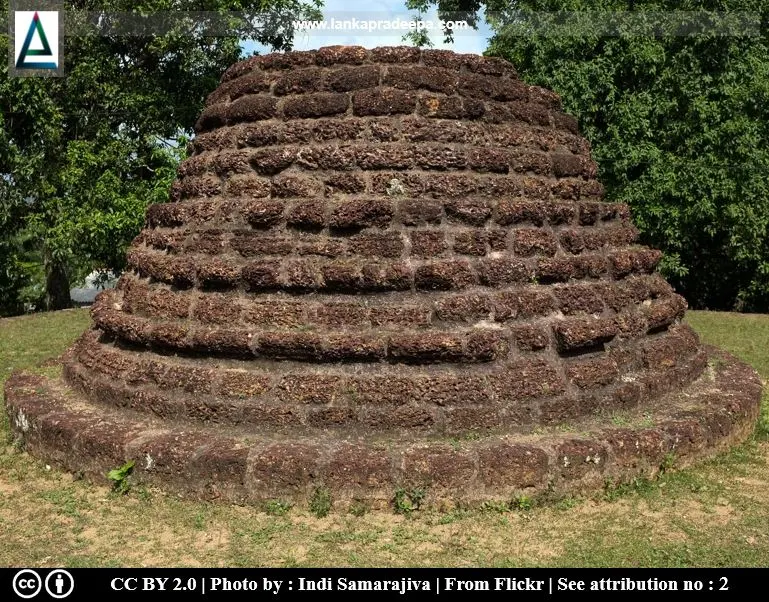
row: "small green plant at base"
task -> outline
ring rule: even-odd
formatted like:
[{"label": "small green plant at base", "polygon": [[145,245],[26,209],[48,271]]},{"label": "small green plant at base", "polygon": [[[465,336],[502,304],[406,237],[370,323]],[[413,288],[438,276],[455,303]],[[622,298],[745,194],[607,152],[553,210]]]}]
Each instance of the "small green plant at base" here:
[{"label": "small green plant at base", "polygon": [[147,502],[152,499],[152,495],[150,491],[144,486],[140,486],[134,490],[135,493],[141,501]]},{"label": "small green plant at base", "polygon": [[581,499],[571,496],[566,497],[562,498],[554,503],[554,507],[559,510],[563,510],[564,511],[569,510],[575,507],[581,503]]},{"label": "small green plant at base", "polygon": [[419,509],[426,495],[426,490],[423,488],[416,488],[408,489],[400,488],[395,491],[394,504],[396,513],[401,514],[409,514]]},{"label": "small green plant at base", "polygon": [[287,514],[293,505],[290,503],[283,500],[269,500],[265,505],[265,510],[267,514],[274,516],[283,516]]},{"label": "small green plant at base", "polygon": [[204,512],[198,512],[194,518],[194,525],[195,529],[200,530],[204,529],[206,524],[206,518]]},{"label": "small green plant at base", "polygon": [[369,510],[368,505],[364,501],[360,500],[354,500],[350,505],[349,509],[349,513],[356,517],[360,517],[365,515]]},{"label": "small green plant at base", "polygon": [[611,421],[613,425],[622,427],[627,426],[630,424],[626,416],[619,414],[615,414],[611,416]]},{"label": "small green plant at base", "polygon": [[135,461],[131,460],[126,462],[120,467],[112,470],[107,473],[107,478],[113,482],[113,492],[123,496],[128,493],[131,487],[130,479],[129,478],[135,465]]},{"label": "small green plant at base", "polygon": [[318,518],[322,518],[328,515],[332,506],[332,499],[330,491],[326,486],[319,486],[314,489],[309,505],[311,512]]},{"label": "small green plant at base", "polygon": [[660,472],[664,474],[669,471],[674,467],[675,461],[675,454],[672,452],[670,452],[665,455],[660,466]]},{"label": "small green plant at base", "polygon": [[510,510],[509,504],[503,501],[499,500],[487,500],[482,503],[481,509],[486,512],[491,512],[504,513]]},{"label": "small green plant at base", "polygon": [[524,495],[520,495],[512,500],[511,504],[511,508],[522,511],[530,511],[534,506],[534,500],[528,496]]},{"label": "small green plant at base", "polygon": [[651,479],[640,477],[636,477],[626,482],[616,482],[611,479],[605,481],[602,499],[608,502],[613,502],[625,496],[632,494],[641,495],[651,493],[655,488],[655,481]]}]

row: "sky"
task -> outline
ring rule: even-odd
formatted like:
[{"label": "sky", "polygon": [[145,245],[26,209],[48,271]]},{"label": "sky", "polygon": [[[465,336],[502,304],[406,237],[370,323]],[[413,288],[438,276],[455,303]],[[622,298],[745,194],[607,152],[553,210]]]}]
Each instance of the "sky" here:
[{"label": "sky", "polygon": [[[294,50],[309,50],[332,45],[357,45],[369,48],[380,46],[411,45],[401,39],[405,31],[382,31],[376,32],[356,31],[316,32],[297,32],[294,42]],[[390,20],[397,18],[411,21],[416,12],[405,9],[405,0],[368,0],[365,4],[359,0],[324,0],[323,14],[326,19],[333,17],[338,20],[355,18],[359,19]],[[455,32],[453,43],[445,44],[441,32],[436,32],[430,36],[435,48],[448,49],[458,52],[480,54],[486,49],[491,32],[488,26],[481,17],[477,30],[459,31]],[[254,50],[261,54],[269,53],[270,49],[250,41],[245,41],[242,45],[246,54],[251,54]],[[437,21],[437,9],[434,7],[421,18]]]}]

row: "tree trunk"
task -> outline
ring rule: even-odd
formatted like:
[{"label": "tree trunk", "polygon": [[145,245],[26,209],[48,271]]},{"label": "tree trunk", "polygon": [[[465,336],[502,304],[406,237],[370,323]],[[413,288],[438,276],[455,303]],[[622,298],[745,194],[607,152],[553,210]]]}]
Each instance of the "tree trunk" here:
[{"label": "tree trunk", "polygon": [[64,264],[54,259],[46,252],[45,264],[46,278],[46,305],[48,311],[64,309],[71,307],[70,288],[69,278]]}]

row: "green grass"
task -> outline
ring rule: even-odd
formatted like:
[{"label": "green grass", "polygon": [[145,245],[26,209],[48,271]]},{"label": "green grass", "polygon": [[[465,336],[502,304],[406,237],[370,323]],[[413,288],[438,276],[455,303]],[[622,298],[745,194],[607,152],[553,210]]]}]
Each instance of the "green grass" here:
[{"label": "green grass", "polygon": [[[589,498],[569,497],[545,506],[520,497],[473,510],[458,507],[444,511],[419,509],[420,491],[403,491],[399,498],[401,512],[372,510],[360,502],[332,504],[320,491],[313,505],[290,505],[278,499],[262,508],[189,502],[153,489],[134,487],[121,497],[42,463],[10,445],[6,418],[0,425],[0,566],[415,566],[769,566],[769,405],[765,402],[761,427],[747,443],[693,469],[669,471],[653,482],[642,480],[617,486],[607,482],[604,491]],[[76,310],[0,321],[0,382],[14,369],[32,367],[62,352],[90,323],[86,311]],[[769,377],[769,316],[690,312],[687,319],[705,340],[731,351],[757,368],[765,380]],[[628,421],[621,413],[606,418],[619,426]]]}]

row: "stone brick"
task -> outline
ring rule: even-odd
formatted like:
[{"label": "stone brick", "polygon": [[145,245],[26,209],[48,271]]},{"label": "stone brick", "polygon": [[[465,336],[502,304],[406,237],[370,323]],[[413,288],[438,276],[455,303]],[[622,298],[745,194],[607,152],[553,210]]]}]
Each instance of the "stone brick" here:
[{"label": "stone brick", "polygon": [[231,288],[237,286],[240,279],[241,269],[239,265],[230,260],[217,258],[213,258],[197,266],[197,279],[203,287],[212,288]]},{"label": "stone brick", "polygon": [[325,224],[325,203],[320,200],[309,200],[300,202],[292,206],[288,213],[286,220],[289,226],[302,229],[318,230],[323,228]]},{"label": "stone brick", "polygon": [[374,326],[407,326],[411,327],[426,326],[430,324],[430,312],[429,308],[421,306],[406,305],[402,306],[392,306],[372,307],[370,311],[370,317],[371,321]]},{"label": "stone brick", "polygon": [[[204,350],[213,355],[222,355],[248,357],[252,355],[251,345],[252,341],[252,334],[242,329],[213,328],[215,329],[199,329],[193,332],[192,337],[192,342],[195,349],[200,350]],[[182,347],[185,345],[173,344],[174,347]]]},{"label": "stone brick", "polygon": [[362,177],[358,175],[349,173],[332,174],[324,179],[324,181],[328,191],[332,193],[343,193],[348,194],[361,193],[366,190],[366,180]]},{"label": "stone brick", "polygon": [[243,281],[246,283],[250,291],[262,291],[276,288],[278,284],[280,265],[278,261],[260,261],[249,263],[243,267],[241,273]]},{"label": "stone brick", "polygon": [[238,322],[240,318],[241,308],[234,296],[211,293],[199,297],[193,311],[193,317],[198,320],[205,323],[221,324]]},{"label": "stone brick", "polygon": [[295,248],[295,240],[284,236],[270,236],[261,231],[242,230],[234,232],[230,243],[231,248],[244,257],[251,257],[276,255],[280,256],[289,254]]},{"label": "stone brick", "polygon": [[266,393],[271,388],[271,378],[265,375],[255,374],[246,370],[227,370],[222,373],[218,389],[218,394],[223,396],[241,399],[257,397]]},{"label": "stone brick", "polygon": [[[240,98],[228,106],[226,110],[226,119],[228,123],[235,123],[247,121],[254,121],[270,119],[276,116],[277,112],[277,100],[271,97],[262,95],[249,95]],[[216,106],[210,108],[213,110]]]},{"label": "stone brick", "polygon": [[582,312],[594,314],[603,312],[604,306],[603,302],[593,287],[582,285],[570,285],[566,286],[553,286],[553,294],[558,303],[558,307],[564,314],[568,315]]},{"label": "stone brick", "polygon": [[411,256],[418,257],[433,258],[442,256],[448,248],[448,244],[446,240],[444,231],[440,230],[415,230],[410,234],[411,244]]},{"label": "stone brick", "polygon": [[413,92],[387,88],[375,88],[367,90],[353,92],[353,113],[358,116],[388,115],[410,113],[415,110],[417,97]]},{"label": "stone brick", "polygon": [[290,167],[297,158],[297,149],[288,147],[281,148],[270,148],[260,149],[252,153],[250,157],[251,164],[256,172],[261,175],[272,175],[280,172]]},{"label": "stone brick", "polygon": [[466,355],[469,361],[478,361],[483,362],[496,361],[506,357],[509,352],[509,342],[507,333],[490,330],[475,332],[468,336],[466,346]]},{"label": "stone brick", "polygon": [[524,261],[507,257],[489,257],[480,260],[478,267],[479,276],[482,283],[489,286],[500,286],[506,284],[524,283],[530,280],[533,274],[532,270]]},{"label": "stone brick", "polygon": [[317,288],[320,282],[319,271],[315,263],[310,261],[302,260],[292,260],[283,262],[282,271],[279,277],[279,281],[283,288],[299,292],[309,291]]},{"label": "stone brick", "polygon": [[357,163],[361,169],[367,170],[386,169],[407,169],[413,166],[415,158],[415,153],[413,147],[396,144],[392,144],[384,145],[380,144],[378,145],[364,146],[356,149],[356,157]]},{"label": "stone brick", "polygon": [[497,205],[495,221],[499,224],[504,226],[521,223],[530,223],[537,226],[541,226],[544,222],[546,217],[544,205],[530,202],[511,199],[500,199]]},{"label": "stone brick", "polygon": [[275,492],[281,492],[304,489],[313,479],[319,475],[320,447],[312,445],[293,443],[275,443],[256,453],[249,463],[248,484],[255,490],[263,495],[269,495]]},{"label": "stone brick", "polygon": [[526,229],[514,230],[513,237],[513,249],[516,254],[520,256],[544,255],[553,256],[557,249],[557,244],[555,238],[552,233],[544,230]]},{"label": "stone brick", "polygon": [[419,61],[421,53],[420,49],[412,46],[399,46],[395,47],[380,47],[371,50],[371,61],[387,63],[415,63]]},{"label": "stone brick", "polygon": [[487,248],[488,232],[484,230],[478,230],[474,231],[463,231],[455,233],[454,238],[453,250],[457,253],[468,255],[482,256],[486,254]]},{"label": "stone brick", "polygon": [[511,329],[514,341],[518,348],[523,351],[537,351],[548,347],[550,342],[549,332],[545,327],[528,324],[516,325]]},{"label": "stone brick", "polygon": [[347,229],[363,228],[372,226],[385,227],[390,223],[393,215],[393,209],[390,202],[380,199],[354,199],[343,203],[334,208],[329,219],[329,224],[332,228]]},{"label": "stone brick", "polygon": [[338,64],[350,64],[355,65],[363,63],[366,59],[368,55],[368,51],[364,48],[360,46],[343,46],[330,46],[319,49],[315,54],[315,63],[322,66]]},{"label": "stone brick", "polygon": [[324,188],[322,181],[313,177],[309,177],[296,173],[292,173],[284,172],[273,178],[271,188],[271,195],[276,198],[299,197],[308,198],[322,195]]},{"label": "stone brick", "polygon": [[362,275],[360,282],[360,290],[365,291],[378,291],[407,290],[411,289],[414,278],[413,270],[408,264],[402,263],[378,264],[368,263],[361,268]]},{"label": "stone brick", "polygon": [[642,466],[657,468],[663,460],[667,450],[666,442],[662,433],[655,429],[636,430],[632,429],[613,429],[606,434],[604,440],[611,448],[615,460],[623,466],[635,468]]},{"label": "stone brick", "polygon": [[[492,388],[498,402],[505,404],[511,402],[561,393],[564,389],[564,384],[555,367],[547,361],[540,359],[520,359],[510,363],[506,371],[506,375],[492,379]],[[509,374],[514,374],[516,378],[510,378]]]},{"label": "stone brick", "polygon": [[501,428],[503,423],[503,419],[500,411],[495,406],[489,405],[481,405],[477,406],[473,406],[451,407],[446,409],[444,419],[446,434],[462,434]]},{"label": "stone brick", "polygon": [[280,378],[275,391],[277,398],[282,402],[288,404],[316,404],[321,405],[333,403],[343,394],[344,379],[338,376],[315,373],[307,374],[290,374]]},{"label": "stone brick", "polygon": [[270,194],[271,186],[269,179],[260,177],[255,174],[236,174],[227,178],[225,185],[225,193],[231,196],[249,198],[262,198],[266,197]]},{"label": "stone brick", "polygon": [[333,264],[324,265],[320,268],[323,284],[326,289],[337,291],[353,291],[359,289],[362,285],[362,271],[360,266],[356,263],[331,263]]},{"label": "stone brick", "polygon": [[305,323],[305,304],[296,301],[278,300],[270,300],[272,301],[253,302],[244,305],[242,317],[245,322],[262,326],[283,327],[295,327]]},{"label": "stone brick", "polygon": [[450,146],[418,145],[414,147],[414,159],[416,166],[426,170],[437,170],[462,169],[466,164],[465,153]]},{"label": "stone brick", "polygon": [[498,444],[478,449],[479,469],[479,476],[484,485],[499,487],[512,487],[519,489],[541,486],[546,483],[548,468],[548,459],[543,450],[532,446],[503,444]]},{"label": "stone brick", "polygon": [[408,404],[404,404],[393,409],[383,410],[369,410],[363,418],[365,425],[373,429],[380,430],[407,429],[419,431],[431,428],[435,422],[435,418],[432,412],[424,408]]},{"label": "stone brick", "polygon": [[403,224],[407,226],[422,226],[428,224],[435,224],[440,223],[443,213],[443,206],[441,202],[433,199],[420,199],[405,199],[398,203],[398,213]]},{"label": "stone brick", "polygon": [[566,372],[570,380],[576,384],[581,388],[587,388],[609,384],[617,378],[619,372],[615,361],[611,358],[604,357],[571,362],[566,365]]},{"label": "stone brick", "polygon": [[343,489],[378,489],[389,485],[391,481],[392,461],[388,454],[383,450],[375,450],[365,446],[345,443],[332,453],[323,470],[323,479],[331,486]]},{"label": "stone brick", "polygon": [[556,323],[553,328],[558,345],[559,351],[567,351],[599,345],[612,339],[619,332],[614,320],[603,318],[590,317],[565,319]]},{"label": "stone brick", "polygon": [[313,67],[310,68],[288,71],[277,79],[273,88],[274,94],[280,96],[290,94],[302,94],[316,92],[320,85],[320,80],[321,70]]},{"label": "stone brick", "polygon": [[343,361],[356,362],[370,362],[382,360],[385,356],[385,341],[383,337],[369,334],[359,335],[348,333],[325,336],[322,341],[318,360],[330,363]]},{"label": "stone brick", "polygon": [[368,320],[370,311],[368,308],[358,303],[352,303],[336,302],[338,303],[320,304],[315,307],[312,312],[312,319],[324,325],[335,326],[347,326],[360,325],[364,323]]},{"label": "stone brick", "polygon": [[415,286],[420,290],[448,290],[464,288],[475,283],[477,279],[469,263],[457,260],[450,261],[437,261],[425,264],[416,268],[414,275]]},{"label": "stone brick", "polygon": [[380,75],[378,66],[367,66],[342,67],[333,71],[328,73],[325,78],[325,85],[330,89],[337,92],[346,92],[354,90],[371,88],[378,85]]},{"label": "stone brick", "polygon": [[461,361],[466,357],[464,349],[464,339],[461,335],[435,333],[405,334],[389,337],[387,356],[399,361],[419,363],[425,362],[429,363],[438,361],[445,362]]},{"label": "stone brick", "polygon": [[480,320],[488,318],[492,308],[492,303],[488,296],[484,294],[464,294],[460,295],[454,295],[441,298],[435,304],[436,319],[448,321],[457,321],[476,322]]},{"label": "stone brick", "polygon": [[404,455],[403,477],[406,482],[418,485],[431,485],[437,487],[453,488],[472,481],[475,471],[475,461],[467,451],[457,451],[447,446],[434,445],[429,447],[413,448]]},{"label": "stone brick", "polygon": [[616,251],[608,255],[615,278],[621,278],[633,273],[650,273],[655,269],[660,260],[662,255],[660,251],[649,249],[642,249],[640,250]]},{"label": "stone brick", "polygon": [[404,250],[404,246],[400,232],[387,232],[385,233],[362,233],[353,237],[349,241],[349,247],[351,252],[368,257],[372,256],[389,257],[399,257]]},{"label": "stone brick", "polygon": [[315,118],[343,113],[346,111],[349,105],[349,99],[347,95],[343,94],[324,92],[313,94],[304,94],[295,98],[287,98],[283,103],[283,115],[288,118]]},{"label": "stone brick", "polygon": [[563,478],[574,479],[580,478],[591,472],[603,472],[608,457],[607,450],[600,444],[589,441],[576,439],[567,441],[559,446],[556,451],[556,464]]},{"label": "stone brick", "polygon": [[491,217],[492,209],[489,203],[484,199],[458,199],[449,201],[444,204],[446,214],[451,220],[465,223],[476,226],[482,226]]},{"label": "stone brick", "polygon": [[447,94],[453,94],[456,89],[456,74],[446,69],[438,67],[427,67],[419,65],[394,65],[388,67],[383,79],[383,84],[392,87],[407,90],[425,89],[435,92],[441,92]]},{"label": "stone brick", "polygon": [[649,329],[657,329],[665,327],[682,318],[687,305],[685,299],[679,295],[674,294],[669,297],[653,301],[646,311],[646,318]]},{"label": "stone brick", "polygon": [[266,200],[252,201],[245,205],[243,211],[244,216],[248,223],[257,228],[268,228],[282,221],[285,204],[279,201],[264,199]]},{"label": "stone brick", "polygon": [[467,163],[470,168],[480,172],[498,173],[507,174],[510,168],[510,157],[509,153],[506,149],[496,148],[473,148],[468,151]]}]

